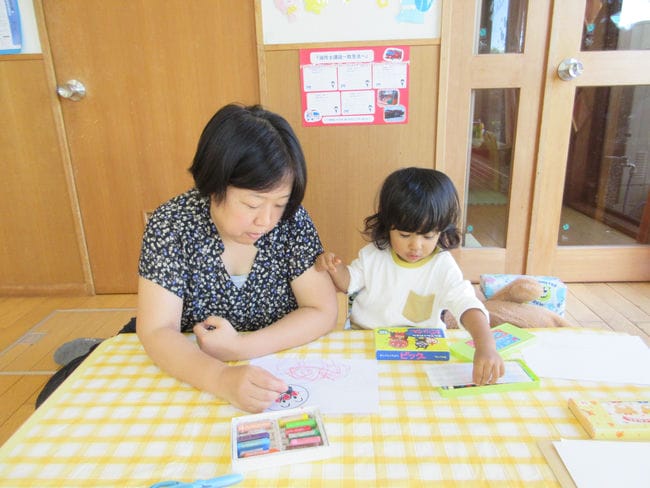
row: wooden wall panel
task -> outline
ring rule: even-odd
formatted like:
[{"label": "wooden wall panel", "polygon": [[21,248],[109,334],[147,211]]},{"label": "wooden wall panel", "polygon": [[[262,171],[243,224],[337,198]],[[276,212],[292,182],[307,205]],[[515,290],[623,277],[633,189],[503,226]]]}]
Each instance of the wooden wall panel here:
[{"label": "wooden wall panel", "polygon": [[0,207],[2,214],[0,221],[0,294],[69,293],[87,293],[89,284],[85,280],[72,206],[58,140],[43,60],[40,56],[7,56],[0,60],[0,104],[3,121],[0,133],[0,172],[2,176],[2,188],[0,192]]},{"label": "wooden wall panel", "polygon": [[439,45],[433,41],[429,44],[411,45],[410,84],[410,111],[408,124],[385,126],[345,126],[306,128],[302,126],[299,73],[299,47],[294,47],[265,49],[261,58],[263,75],[261,82],[262,103],[267,107],[280,113],[288,119],[297,132],[305,151],[308,165],[308,188],[304,204],[314,219],[325,248],[336,252],[349,262],[364,244],[360,231],[363,227],[363,219],[373,211],[376,196],[383,179],[396,168],[407,166],[434,167],[439,51]]},{"label": "wooden wall panel", "polygon": [[116,3],[99,0],[41,0],[57,84],[76,78],[86,84],[87,96],[79,102],[60,100],[76,183],[95,289],[97,293],[134,293],[137,289],[137,269],[144,223],[143,215],[173,196],[190,188],[193,183],[188,172],[201,131],[216,110],[230,102],[255,103],[259,102],[254,9],[253,1],[175,0],[136,0]]}]

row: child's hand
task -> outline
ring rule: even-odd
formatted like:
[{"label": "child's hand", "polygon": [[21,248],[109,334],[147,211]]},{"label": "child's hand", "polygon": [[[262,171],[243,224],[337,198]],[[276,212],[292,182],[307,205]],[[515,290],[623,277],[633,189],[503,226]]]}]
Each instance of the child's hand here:
[{"label": "child's hand", "polygon": [[477,348],[474,355],[473,366],[473,381],[475,385],[494,384],[505,372],[505,367],[503,360],[494,347],[484,347],[482,348]]},{"label": "child's hand", "polygon": [[323,254],[319,255],[315,263],[315,269],[318,271],[326,271],[330,273],[337,273],[337,266],[342,265],[342,260],[332,252],[324,252]]}]

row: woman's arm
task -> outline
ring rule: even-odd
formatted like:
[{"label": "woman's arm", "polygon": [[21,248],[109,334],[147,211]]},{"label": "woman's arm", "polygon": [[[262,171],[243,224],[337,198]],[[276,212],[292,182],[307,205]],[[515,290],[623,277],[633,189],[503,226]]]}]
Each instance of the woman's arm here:
[{"label": "woman's arm", "polygon": [[234,405],[247,411],[256,412],[264,410],[281,393],[287,390],[286,384],[263,369],[251,366],[229,366],[204,352],[180,332],[180,322],[182,310],[182,299],[152,281],[139,277],[139,284],[136,330],[139,338],[148,354],[157,366],[170,375],[199,389],[213,394],[228,401]]},{"label": "woman's arm", "polygon": [[271,325],[250,333],[238,334],[230,324],[222,318],[209,317],[204,324],[215,326],[215,330],[208,330],[201,326],[194,327],[202,349],[223,360],[239,360],[255,358],[311,342],[333,330],[336,324],[338,310],[336,291],[328,274],[324,271],[317,271],[313,266],[292,282],[291,286],[299,307]]}]

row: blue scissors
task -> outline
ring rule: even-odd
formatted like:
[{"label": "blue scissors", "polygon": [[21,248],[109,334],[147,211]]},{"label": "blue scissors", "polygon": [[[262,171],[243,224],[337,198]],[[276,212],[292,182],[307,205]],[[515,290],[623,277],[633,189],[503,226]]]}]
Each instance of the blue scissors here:
[{"label": "blue scissors", "polygon": [[156,483],[149,488],[162,488],[166,487],[181,488],[220,488],[233,485],[243,480],[243,475],[238,473],[233,473],[231,474],[225,475],[210,479],[202,480],[198,480],[191,482],[184,482],[169,480],[171,481],[164,481]]}]

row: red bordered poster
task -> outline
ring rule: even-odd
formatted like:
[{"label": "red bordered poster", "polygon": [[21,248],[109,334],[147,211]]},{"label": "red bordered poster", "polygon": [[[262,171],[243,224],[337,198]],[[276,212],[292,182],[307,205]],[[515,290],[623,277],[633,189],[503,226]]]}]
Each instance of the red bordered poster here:
[{"label": "red bordered poster", "polygon": [[383,47],[300,49],[300,65],[303,125],[307,127],[335,125],[372,124],[403,124],[408,122],[409,46]]}]

